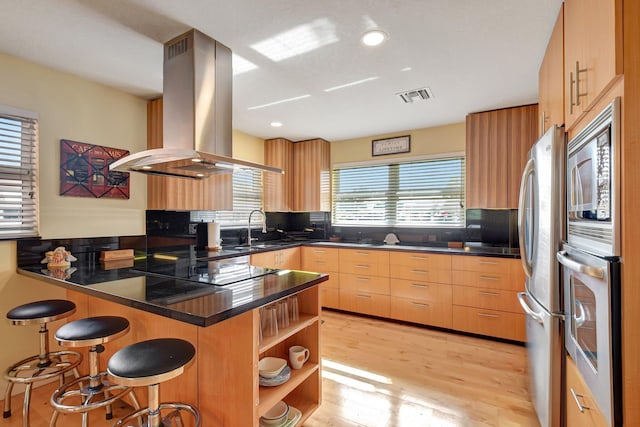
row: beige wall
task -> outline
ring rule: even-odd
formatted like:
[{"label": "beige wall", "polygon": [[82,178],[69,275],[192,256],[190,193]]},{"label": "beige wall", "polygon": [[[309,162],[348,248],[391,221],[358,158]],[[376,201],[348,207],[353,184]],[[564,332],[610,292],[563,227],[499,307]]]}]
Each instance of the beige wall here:
[{"label": "beige wall", "polygon": [[[336,141],[331,141],[331,164],[378,160],[390,160],[410,157],[434,155],[465,151],[465,122],[451,125],[397,132],[390,134],[376,135],[353,139]],[[371,156],[372,140],[398,136],[411,135],[411,152],[407,153],[375,157]]]},{"label": "beige wall", "polygon": [[[131,174],[130,200],[98,199],[59,196],[59,140],[66,139],[136,151],[146,148],[146,101],[110,88],[42,67],[0,53],[0,104],[33,112],[39,114],[39,177],[40,229],[42,238],[71,237],[86,237],[145,234],[144,213],[146,206],[146,178],[142,175]],[[0,241],[0,318],[4,319],[7,311],[14,306],[30,301],[64,296],[64,290],[16,274],[16,243],[12,241]],[[0,366],[3,370],[14,362],[38,352],[37,327],[12,326],[0,319],[0,342],[5,344],[0,356]],[[4,391],[5,382],[0,378],[0,385]],[[19,406],[14,412],[19,416]]]},{"label": "beige wall", "polygon": [[235,130],[233,130],[233,136],[232,153],[233,157],[243,160],[263,164],[264,162],[264,140],[260,138]]}]

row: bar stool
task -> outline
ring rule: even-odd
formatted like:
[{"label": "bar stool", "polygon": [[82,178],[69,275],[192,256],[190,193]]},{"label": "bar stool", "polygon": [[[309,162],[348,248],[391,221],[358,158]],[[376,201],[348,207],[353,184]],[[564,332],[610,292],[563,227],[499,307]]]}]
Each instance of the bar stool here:
[{"label": "bar stool", "polygon": [[31,389],[34,382],[43,381],[56,377],[60,377],[60,384],[64,384],[64,374],[72,370],[78,376],[76,367],[82,362],[82,355],[74,351],[62,351],[50,352],[47,323],[67,317],[75,312],[76,306],[72,301],[53,299],[29,303],[15,307],[7,313],[6,317],[14,325],[29,325],[40,324],[39,337],[39,354],[22,360],[13,365],[5,371],[4,377],[8,382],[5,392],[3,418],[11,417],[11,395],[14,384],[21,384],[26,385],[23,408],[23,427],[29,427],[29,408],[31,396]]},{"label": "bar stool", "polygon": [[[132,388],[122,385],[110,384],[106,379],[107,371],[100,371],[99,356],[104,350],[103,344],[114,340],[126,334],[129,330],[129,322],[126,318],[114,316],[101,316],[85,318],[68,323],[56,331],[55,338],[61,346],[70,347],[90,347],[89,354],[89,374],[65,384],[52,393],[50,403],[54,410],[50,423],[50,427],[55,427],[59,413],[82,413],[82,427],[88,427],[88,412],[101,407],[106,407],[106,420],[113,419],[111,404],[129,394],[135,409],[139,409],[140,407]],[[68,404],[69,400],[76,404]]]},{"label": "bar stool", "polygon": [[[126,425],[133,419],[147,414],[147,422],[138,427],[183,426],[180,410],[189,411],[195,419],[195,427],[201,426],[199,411],[191,405],[180,403],[159,403],[159,383],[167,381],[182,374],[185,368],[193,359],[195,355],[195,349],[193,345],[185,340],[170,338],[163,338],[139,342],[126,347],[115,353],[108,362],[108,371],[116,383],[132,386],[148,386],[148,407],[136,411],[120,419],[115,423],[114,427]],[[166,417],[161,417],[161,411],[167,409],[173,409]]]}]

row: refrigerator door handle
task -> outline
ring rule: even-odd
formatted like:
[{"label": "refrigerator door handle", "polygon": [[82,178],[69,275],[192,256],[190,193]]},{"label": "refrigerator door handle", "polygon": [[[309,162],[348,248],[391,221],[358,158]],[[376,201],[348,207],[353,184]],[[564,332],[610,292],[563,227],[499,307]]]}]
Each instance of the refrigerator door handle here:
[{"label": "refrigerator door handle", "polygon": [[532,267],[528,260],[528,255],[526,252],[525,229],[525,207],[527,183],[534,171],[534,161],[531,157],[527,162],[525,166],[521,180],[519,197],[518,212],[518,223],[519,245],[521,256],[521,260],[525,274],[529,279],[532,275]]},{"label": "refrigerator door handle", "polygon": [[544,320],[543,316],[532,309],[526,301],[527,297],[527,292],[519,292],[517,295],[520,304],[527,315],[528,315],[539,324],[543,324]]},{"label": "refrigerator door handle", "polygon": [[604,279],[604,271],[602,268],[591,266],[584,264],[572,259],[568,256],[566,251],[559,251],[556,255],[557,260],[563,265],[568,268],[574,271],[585,274],[598,279]]}]

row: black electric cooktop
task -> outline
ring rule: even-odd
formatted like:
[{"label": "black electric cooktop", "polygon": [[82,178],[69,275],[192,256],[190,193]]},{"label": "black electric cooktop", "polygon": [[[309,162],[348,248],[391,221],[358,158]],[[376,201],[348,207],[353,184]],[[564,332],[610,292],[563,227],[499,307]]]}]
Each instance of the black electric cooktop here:
[{"label": "black electric cooktop", "polygon": [[143,267],[136,267],[135,270],[143,272],[149,275],[155,275],[219,286],[223,286],[246,280],[260,277],[277,272],[279,270],[270,268],[254,266],[247,263],[227,263],[223,261],[198,261],[182,259],[165,262],[149,262]]}]

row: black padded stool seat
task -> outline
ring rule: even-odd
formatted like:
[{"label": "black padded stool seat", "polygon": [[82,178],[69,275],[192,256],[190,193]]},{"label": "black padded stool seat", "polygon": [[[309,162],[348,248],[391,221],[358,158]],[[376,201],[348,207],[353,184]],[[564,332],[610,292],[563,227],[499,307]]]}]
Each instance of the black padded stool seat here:
[{"label": "black padded stool seat", "polygon": [[[184,340],[172,338],[163,338],[139,342],[128,346],[115,353],[108,362],[108,371],[116,383],[131,386],[148,386],[148,407],[131,413],[116,422],[113,427],[128,426],[133,419],[146,416],[147,420],[139,427],[183,426],[181,412],[188,412],[194,417],[194,427],[201,426],[199,410],[189,404],[171,402],[167,403],[159,403],[159,384],[176,377],[183,373],[185,368],[195,357],[195,347],[190,343]],[[162,411],[172,411],[163,417]]]},{"label": "black padded stool seat", "polygon": [[118,378],[119,383],[139,386],[162,382],[180,375],[183,371],[185,366],[195,357],[195,349],[192,344],[184,340],[172,338],[163,338],[144,341],[130,345],[120,350],[111,357],[108,363],[108,372]]},{"label": "black padded stool seat", "polygon": [[104,349],[103,344],[116,339],[126,334],[129,330],[130,323],[126,318],[115,316],[97,316],[77,320],[62,326],[56,332],[55,337],[60,345],[68,347],[90,347],[89,354],[89,374],[75,379],[55,390],[50,399],[50,403],[54,410],[49,426],[55,427],[58,417],[58,413],[82,413],[82,427],[88,427],[88,412],[102,407],[106,408],[106,419],[112,419],[112,403],[129,394],[135,408],[139,409],[139,405],[132,388],[125,385],[114,385],[107,381],[107,373],[100,370],[99,355]]},{"label": "black padded stool seat", "polygon": [[126,318],[115,316],[98,316],[77,320],[62,326],[56,331],[55,336],[56,340],[62,345],[73,347],[83,347],[105,343],[119,337],[127,332],[129,328],[129,322]]},{"label": "black padded stool seat", "polygon": [[39,322],[44,322],[46,323],[66,317],[75,312],[76,306],[73,302],[66,300],[53,299],[51,300],[46,300],[29,303],[18,306],[10,310],[6,315],[7,319],[11,320],[13,324],[22,324],[22,325]]},{"label": "black padded stool seat", "polygon": [[5,371],[4,377],[7,382],[4,401],[3,418],[11,417],[11,396],[14,385],[19,384],[25,385],[24,401],[22,410],[23,418],[23,427],[29,427],[29,410],[32,385],[36,382],[45,381],[52,378],[58,378],[62,387],[65,373],[73,372],[77,378],[79,375],[76,368],[82,360],[81,354],[74,351],[49,351],[49,339],[47,323],[67,317],[76,312],[76,306],[72,301],[56,299],[49,299],[24,304],[11,309],[6,315],[7,319],[14,325],[21,326],[39,324],[39,354],[24,359],[14,364]]}]

